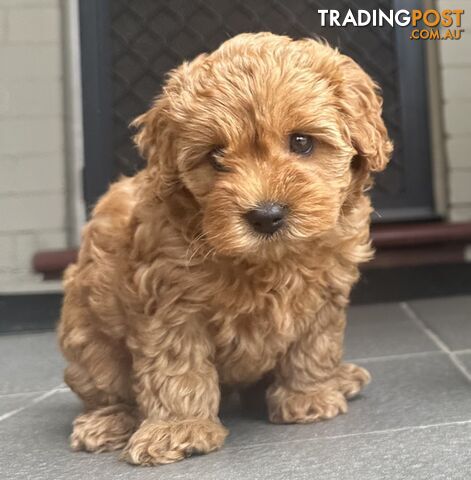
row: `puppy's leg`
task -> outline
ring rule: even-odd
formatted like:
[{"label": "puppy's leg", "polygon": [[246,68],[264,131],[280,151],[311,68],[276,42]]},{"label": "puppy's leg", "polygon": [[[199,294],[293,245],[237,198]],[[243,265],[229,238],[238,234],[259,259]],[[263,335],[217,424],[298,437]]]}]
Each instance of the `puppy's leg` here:
[{"label": "puppy's leg", "polygon": [[145,420],[131,438],[123,453],[123,458],[131,464],[152,465],[171,463],[182,459],[194,453],[207,453],[221,447],[228,432],[221,424],[218,418],[220,395],[217,372],[210,359],[213,349],[203,328],[194,321],[190,320],[186,323],[173,326],[159,324],[159,328],[150,329],[133,341],[134,369],[136,398],[142,415]]},{"label": "puppy's leg", "polygon": [[60,343],[65,356],[70,362],[65,371],[65,381],[74,392],[82,399],[86,412],[78,416],[74,422],[70,442],[73,450],[99,451],[115,450],[123,447],[137,426],[136,413],[131,391],[130,372],[131,357],[124,345],[119,345],[94,328],[93,324],[88,321],[91,315],[87,308],[68,301],[66,296],[61,321],[58,331]]},{"label": "puppy's leg", "polygon": [[347,411],[346,399],[355,396],[370,379],[369,373],[364,369],[353,364],[341,364],[345,314],[343,309],[333,304],[327,304],[317,315],[306,334],[291,347],[279,363],[275,373],[276,379],[267,392],[267,401],[270,420],[275,423],[307,423],[330,418]]}]

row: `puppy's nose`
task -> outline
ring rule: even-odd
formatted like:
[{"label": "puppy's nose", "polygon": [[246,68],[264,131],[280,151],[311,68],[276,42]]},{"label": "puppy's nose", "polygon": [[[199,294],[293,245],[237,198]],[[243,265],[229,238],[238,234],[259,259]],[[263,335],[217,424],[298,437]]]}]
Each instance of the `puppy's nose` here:
[{"label": "puppy's nose", "polygon": [[264,203],[249,211],[245,214],[245,218],[255,231],[266,234],[272,234],[279,230],[283,224],[287,211],[286,207],[277,203],[270,202],[268,203]]}]

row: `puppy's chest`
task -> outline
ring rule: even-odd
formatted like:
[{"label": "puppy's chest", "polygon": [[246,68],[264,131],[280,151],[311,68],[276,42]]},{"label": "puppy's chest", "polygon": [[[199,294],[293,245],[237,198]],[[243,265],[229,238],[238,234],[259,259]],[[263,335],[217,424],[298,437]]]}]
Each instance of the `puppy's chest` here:
[{"label": "puppy's chest", "polygon": [[239,384],[255,382],[265,373],[273,369],[278,360],[301,334],[309,318],[312,319],[316,309],[316,295],[304,285],[296,289],[285,287],[260,284],[256,286],[248,282],[244,285],[238,284],[236,288],[228,287],[213,298],[211,302],[211,312],[208,327],[215,349],[215,362],[218,368],[221,382],[227,384]]},{"label": "puppy's chest", "polygon": [[211,319],[209,325],[209,332],[212,338],[215,349],[215,363],[218,369],[221,383],[230,384],[252,383],[259,379],[264,373],[274,368],[278,358],[285,353],[295,337],[295,331],[293,319],[290,315],[286,314],[283,319],[283,323],[278,323],[280,319],[274,319],[270,312],[232,314],[222,311],[215,314]]}]

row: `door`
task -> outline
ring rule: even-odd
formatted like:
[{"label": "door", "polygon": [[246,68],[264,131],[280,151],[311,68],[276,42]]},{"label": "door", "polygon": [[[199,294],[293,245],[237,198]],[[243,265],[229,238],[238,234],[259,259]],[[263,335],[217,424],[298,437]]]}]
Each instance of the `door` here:
[{"label": "door", "polygon": [[[131,132],[128,127],[131,120],[146,110],[161,86],[165,73],[185,59],[190,59],[202,52],[212,50],[229,37],[242,32],[270,31],[298,38],[320,35],[355,59],[382,87],[384,99],[384,119],[395,145],[393,159],[386,171],[378,175],[372,195],[376,211],[374,221],[424,220],[435,217],[427,119],[427,97],[423,42],[412,42],[404,29],[388,27],[321,27],[318,9],[356,10],[358,2],[343,0],[256,0],[196,0],[141,0],[134,2],[123,0],[81,0],[81,24],[85,145],[85,166],[84,179],[86,203],[91,206],[118,174],[132,175],[143,166],[143,160],[139,158],[130,138]],[[365,0],[360,7],[366,10],[421,7],[419,1]]]}]

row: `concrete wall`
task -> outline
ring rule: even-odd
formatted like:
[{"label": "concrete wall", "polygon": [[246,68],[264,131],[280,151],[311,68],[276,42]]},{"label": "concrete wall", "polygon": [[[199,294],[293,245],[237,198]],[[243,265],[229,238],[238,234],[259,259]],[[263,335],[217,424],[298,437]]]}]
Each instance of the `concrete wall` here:
[{"label": "concrete wall", "polygon": [[452,221],[471,221],[471,0],[443,0],[438,3],[438,8],[464,9],[465,13],[462,17],[463,22],[462,26],[465,30],[461,39],[457,41],[446,40],[439,43],[439,47],[442,81],[444,117],[448,173],[449,216]]},{"label": "concrete wall", "polygon": [[66,184],[65,180],[62,45],[60,0],[0,0],[0,264],[0,290],[5,289],[15,290],[15,286],[22,286],[41,282],[31,271],[31,257],[38,249],[61,248],[66,247]]}]

